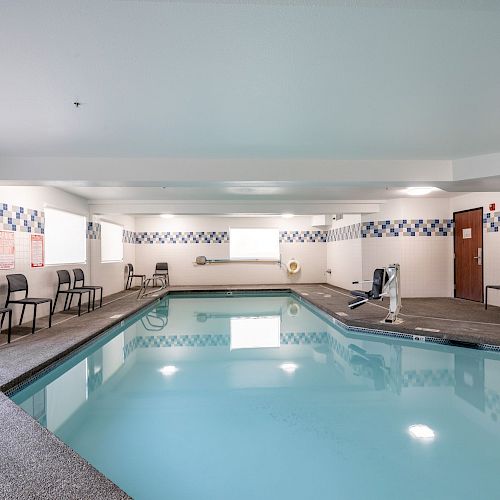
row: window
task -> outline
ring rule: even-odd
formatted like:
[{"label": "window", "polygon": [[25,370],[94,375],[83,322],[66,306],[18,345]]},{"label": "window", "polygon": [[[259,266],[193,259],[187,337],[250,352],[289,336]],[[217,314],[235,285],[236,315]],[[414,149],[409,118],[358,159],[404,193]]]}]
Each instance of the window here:
[{"label": "window", "polygon": [[45,212],[45,263],[48,265],[65,264],[86,263],[86,217],[81,215],[46,207]]},{"label": "window", "polygon": [[123,227],[119,225],[112,223],[101,221],[101,262],[118,262],[123,260]]},{"label": "window", "polygon": [[280,261],[279,236],[279,230],[275,228],[230,228],[230,260],[267,260]]}]

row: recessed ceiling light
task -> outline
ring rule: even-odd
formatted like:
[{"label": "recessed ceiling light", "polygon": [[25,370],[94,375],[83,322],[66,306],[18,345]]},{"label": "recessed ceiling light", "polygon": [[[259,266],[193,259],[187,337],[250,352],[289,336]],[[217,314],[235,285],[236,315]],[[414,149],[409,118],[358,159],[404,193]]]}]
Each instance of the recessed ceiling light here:
[{"label": "recessed ceiling light", "polygon": [[178,367],[172,365],[168,365],[163,367],[158,371],[163,374],[162,375],[166,376],[170,376],[174,374],[178,371]]},{"label": "recessed ceiling light", "polygon": [[437,188],[433,187],[409,187],[405,190],[407,194],[413,196],[421,196],[429,194],[432,192],[437,190]]},{"label": "recessed ceiling light", "polygon": [[166,214],[160,214],[160,218],[161,217],[165,219],[171,219],[175,217],[175,215],[173,214],[168,214],[164,213]]},{"label": "recessed ceiling light", "polygon": [[408,431],[413,438],[423,440],[433,440],[435,437],[435,432],[428,426],[424,424],[417,424],[409,426]]},{"label": "recessed ceiling light", "polygon": [[294,216],[294,214],[290,213],[284,213],[280,215],[284,218],[293,218]]},{"label": "recessed ceiling light", "polygon": [[292,374],[293,373],[297,370],[298,366],[297,364],[293,363],[284,363],[280,365],[280,367],[284,372]]}]

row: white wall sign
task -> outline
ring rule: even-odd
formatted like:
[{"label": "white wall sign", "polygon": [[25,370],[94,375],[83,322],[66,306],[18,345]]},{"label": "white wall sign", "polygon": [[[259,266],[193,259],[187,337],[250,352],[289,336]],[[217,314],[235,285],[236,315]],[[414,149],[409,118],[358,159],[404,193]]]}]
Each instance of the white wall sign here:
[{"label": "white wall sign", "polygon": [[0,270],[9,270],[15,268],[15,249],[14,232],[8,231],[0,231]]},{"label": "white wall sign", "polygon": [[31,268],[37,268],[44,267],[44,236],[40,234],[31,234]]},{"label": "white wall sign", "polygon": [[463,239],[471,239],[472,237],[472,229],[470,228],[465,228],[462,230],[463,234]]}]

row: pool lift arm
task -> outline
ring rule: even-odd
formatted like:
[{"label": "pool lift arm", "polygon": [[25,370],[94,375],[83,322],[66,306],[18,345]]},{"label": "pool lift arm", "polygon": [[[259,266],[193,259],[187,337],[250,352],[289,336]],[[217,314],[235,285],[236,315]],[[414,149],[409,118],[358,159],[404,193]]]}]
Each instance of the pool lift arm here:
[{"label": "pool lift arm", "polygon": [[[352,291],[351,294],[356,298],[348,303],[350,309],[354,309],[361,306],[371,300],[383,300],[384,297],[389,297],[389,311],[383,323],[396,323],[401,321],[398,317],[401,307],[400,274],[400,264],[392,264],[387,267],[374,270],[373,280],[365,280],[362,282],[373,283],[372,288],[369,292],[359,291]],[[359,280],[352,283],[355,284],[359,283]]]}]

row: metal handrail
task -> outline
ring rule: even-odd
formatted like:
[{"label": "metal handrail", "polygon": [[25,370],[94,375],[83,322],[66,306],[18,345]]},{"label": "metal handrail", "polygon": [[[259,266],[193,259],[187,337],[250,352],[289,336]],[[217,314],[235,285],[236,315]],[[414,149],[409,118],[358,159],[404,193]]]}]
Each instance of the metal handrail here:
[{"label": "metal handrail", "polygon": [[[163,290],[167,288],[166,278],[162,276],[157,276],[157,277],[145,279],[141,285],[138,294],[137,299],[141,299],[149,296],[157,294]],[[154,282],[160,281],[161,285],[160,288],[149,291],[147,289],[151,283],[156,283]]]}]

